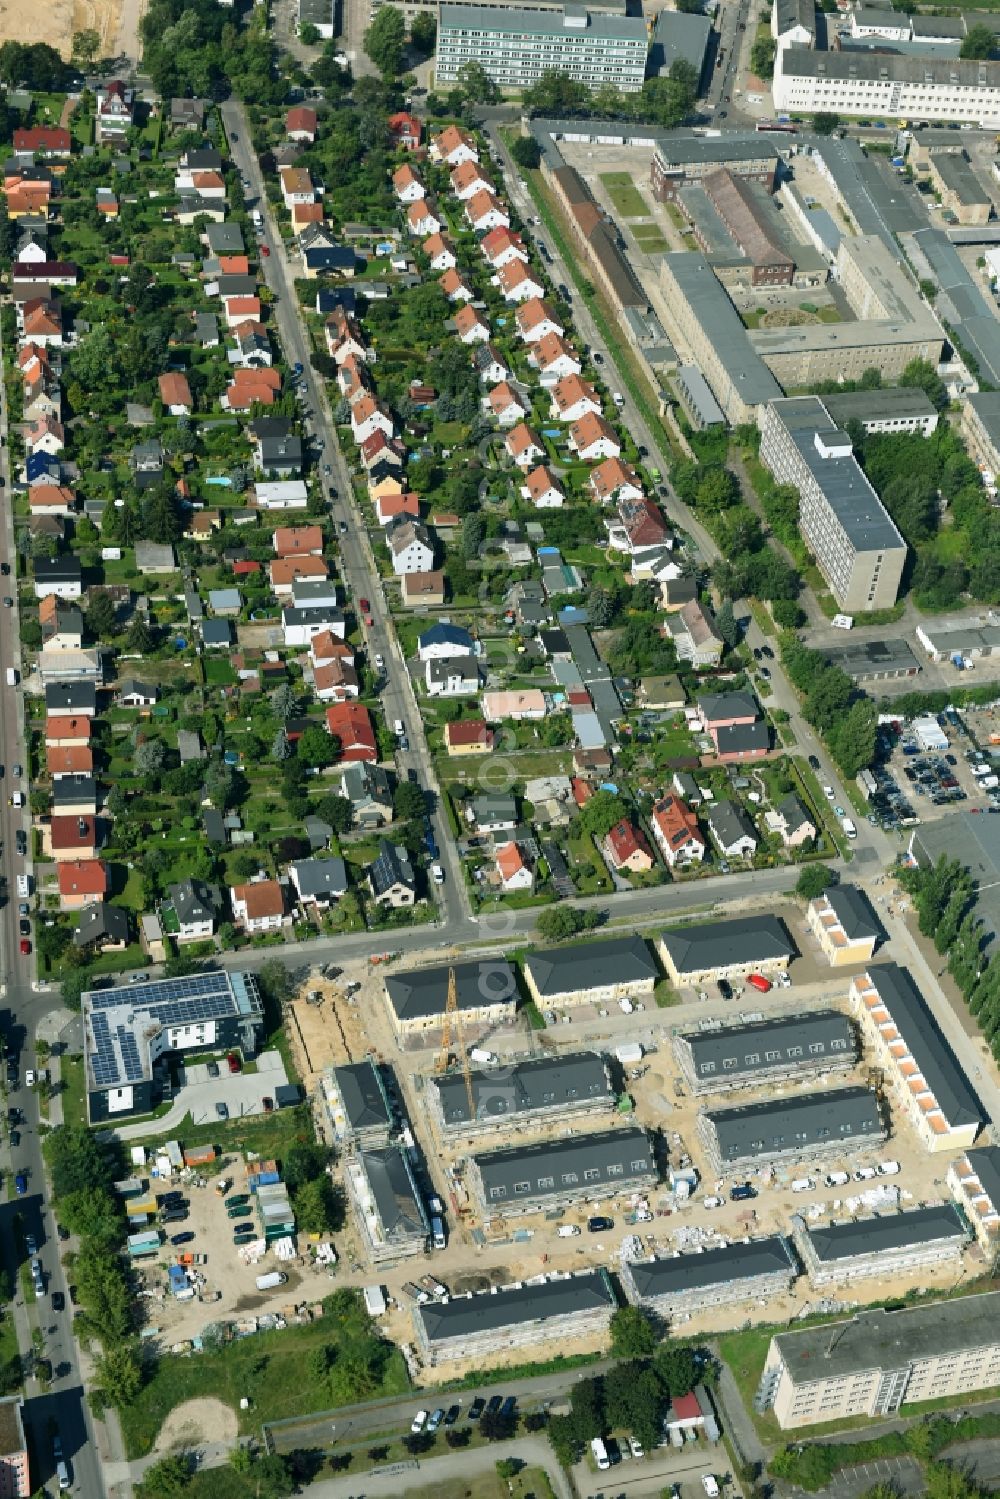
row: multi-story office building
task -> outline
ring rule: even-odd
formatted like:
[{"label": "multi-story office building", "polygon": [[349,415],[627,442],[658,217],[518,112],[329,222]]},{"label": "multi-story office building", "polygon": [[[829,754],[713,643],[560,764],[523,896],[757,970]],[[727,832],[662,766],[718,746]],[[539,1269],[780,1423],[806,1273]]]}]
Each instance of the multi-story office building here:
[{"label": "multi-story office building", "polygon": [[436,62],[436,84],[443,87],[456,82],[464,65],[477,62],[502,91],[520,91],[532,86],[548,71],[557,70],[594,91],[609,84],[624,93],[639,93],[645,76],[648,41],[646,26],[641,17],[595,13],[574,4],[557,12],[472,5],[442,4],[439,10]]},{"label": "multi-story office building", "polygon": [[779,49],[775,64],[772,90],[775,110],[804,113],[831,112],[847,116],[961,121],[987,127],[1000,119],[1000,62],[852,51],[814,51],[797,45]]},{"label": "multi-story office building", "polygon": [[673,132],[657,144],[651,164],[650,179],[655,199],[660,202],[674,199],[684,183],[697,182],[719,169],[726,169],[735,177],[748,178],[773,191],[779,160],[777,149],[760,134],[727,134],[716,137]]},{"label": "multi-story office building", "polygon": [[771,402],[762,414],[760,458],[779,483],[791,483],[800,493],[799,529],[841,609],[852,612],[891,607],[895,602],[906,557],[906,545],[854,457],[851,441],[833,422],[819,398],[808,396]]},{"label": "multi-story office building", "polygon": [[755,1404],[757,1409],[772,1410],[781,1428],[790,1429],[857,1416],[882,1417],[896,1413],[902,1405],[992,1388],[1000,1382],[1000,1292],[956,1298],[900,1311],[861,1310],[849,1321],[782,1333],[772,1339]]},{"label": "multi-story office building", "polygon": [[887,1278],[960,1258],[970,1236],[960,1214],[951,1203],[871,1218],[823,1225],[808,1225],[798,1214],[792,1217],[792,1238],[813,1287],[844,1285],[864,1278]]},{"label": "multi-story office building", "polygon": [[925,1147],[931,1152],[971,1147],[986,1121],[985,1109],[909,973],[894,963],[879,965],[853,979],[849,994],[862,1031],[896,1098]]}]

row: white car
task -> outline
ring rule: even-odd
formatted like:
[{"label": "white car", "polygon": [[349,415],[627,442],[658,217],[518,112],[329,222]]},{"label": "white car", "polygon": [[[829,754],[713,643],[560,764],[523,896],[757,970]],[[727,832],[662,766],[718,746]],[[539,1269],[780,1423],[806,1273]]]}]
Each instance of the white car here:
[{"label": "white car", "polygon": [[376,653],[374,657],[374,665],[377,671],[382,671],[385,667],[385,661],[383,655],[380,653]]},{"label": "white car", "polygon": [[633,1458],[640,1459],[644,1457],[644,1448],[638,1439],[634,1436],[629,1436],[629,1444]]},{"label": "white car", "polygon": [[722,1198],[718,1196],[706,1196],[703,1200],[703,1207],[707,1209],[713,1209],[721,1207],[724,1205]]},{"label": "white car", "polygon": [[34,1087],[36,1080],[36,1074],[34,1070],[28,1069],[25,1074],[25,1085],[28,1087]]},{"label": "white car", "polygon": [[434,882],[439,885],[445,883],[445,876],[443,868],[440,863],[436,862],[431,864],[431,875]]},{"label": "white car", "polygon": [[833,802],[835,801],[835,792],[832,786],[824,784],[822,787],[823,792],[828,801]]},{"label": "white car", "polygon": [[713,1474],[707,1474],[702,1476],[702,1485],[705,1492],[709,1499],[718,1499],[720,1491],[717,1480]]},{"label": "white car", "polygon": [[411,1424],[411,1433],[415,1434],[421,1432],[428,1419],[428,1412],[424,1409],[420,1409],[416,1414]]}]

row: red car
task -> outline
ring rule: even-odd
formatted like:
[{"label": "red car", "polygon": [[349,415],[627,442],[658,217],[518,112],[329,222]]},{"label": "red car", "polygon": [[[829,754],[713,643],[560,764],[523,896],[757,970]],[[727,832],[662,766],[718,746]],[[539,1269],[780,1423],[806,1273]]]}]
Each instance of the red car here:
[{"label": "red car", "polygon": [[227,1062],[230,1074],[236,1074],[240,1072],[242,1064],[240,1058],[234,1053],[227,1054]]},{"label": "red car", "polygon": [[747,980],[748,984],[760,992],[765,993],[769,992],[773,986],[770,980],[758,973],[752,973]]},{"label": "red car", "polygon": [[19,945],[20,954],[24,956],[30,955],[31,951],[31,941],[25,938],[21,938]]},{"label": "red car", "polygon": [[359,600],[359,606],[362,613],[367,615],[370,611],[371,606],[369,598],[361,597]]},{"label": "red car", "polygon": [[270,248],[266,244],[262,244],[260,248],[262,256],[266,257],[270,257]]}]

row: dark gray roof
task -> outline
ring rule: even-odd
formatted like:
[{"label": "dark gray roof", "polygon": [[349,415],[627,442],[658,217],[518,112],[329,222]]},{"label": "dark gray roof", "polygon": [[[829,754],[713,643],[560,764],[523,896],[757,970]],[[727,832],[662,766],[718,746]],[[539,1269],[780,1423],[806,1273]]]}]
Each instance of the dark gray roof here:
[{"label": "dark gray roof", "polygon": [[513,1203],[560,1195],[579,1187],[579,1196],[610,1183],[622,1191],[657,1174],[655,1160],[649,1137],[642,1128],[625,1128],[571,1137],[524,1146],[514,1146],[472,1157],[482,1179],[485,1202]]},{"label": "dark gray roof", "polygon": [[956,1206],[950,1202],[876,1218],[803,1228],[818,1260],[825,1263],[878,1254],[954,1238],[968,1239],[969,1232]]},{"label": "dark gray roof", "polygon": [[51,558],[41,557],[35,559],[33,564],[35,581],[55,583],[78,582],[82,579],[82,567],[79,559],[73,555],[65,555]]},{"label": "dark gray roof", "polygon": [[777,1334],[775,1340],[791,1378],[796,1385],[839,1378],[870,1369],[901,1369],[913,1361],[955,1353],[968,1354],[974,1349],[995,1344],[997,1319],[1000,1314],[1000,1291],[957,1298],[891,1312],[881,1308],[859,1311],[848,1321]]},{"label": "dark gray roof", "polygon": [[205,228],[204,233],[211,251],[217,255],[239,253],[243,253],[244,247],[242,232],[238,223],[231,221],[220,223],[209,223]]},{"label": "dark gray roof", "polygon": [[835,1010],[823,1010],[788,1016],[781,1015],[756,1023],[727,1027],[714,1031],[684,1033],[682,1037],[690,1049],[695,1076],[701,1080],[739,1079],[778,1066],[809,1060],[818,1068],[831,1059],[857,1055],[857,1043],[853,1026],[848,1017]]},{"label": "dark gray roof", "polygon": [[863,1086],[832,1090],[819,1095],[796,1096],[708,1112],[706,1116],[715,1130],[721,1162],[780,1152],[794,1155],[797,1150],[811,1147],[826,1141],[834,1148],[840,1140],[866,1136],[876,1139],[885,1137],[875,1093]]},{"label": "dark gray roof", "polygon": [[757,134],[726,133],[719,136],[698,135],[675,131],[660,136],[654,131],[657,153],[667,167],[723,165],[770,160],[777,167],[778,152],[773,142]]},{"label": "dark gray roof", "polygon": [[807,823],[815,829],[816,824],[815,819],[807,810],[798,796],[793,792],[786,796],[777,806],[775,810],[784,820],[787,831],[794,832]]},{"label": "dark gray roof", "polygon": [[712,29],[711,19],[704,15],[662,10],[657,17],[654,29],[648,69],[649,73],[667,74],[675,61],[682,60],[688,62],[700,78]]},{"label": "dark gray roof", "polygon": [[749,406],[759,405],[781,398],[782,390],[771,371],[754,347],[742,319],[704,254],[693,251],[670,252],[662,258],[697,322],[697,336],[705,339],[729,374],[744,403]]},{"label": "dark gray roof", "polygon": [[400,884],[415,888],[415,880],[412,865],[406,850],[402,845],[394,845],[383,839],[380,843],[378,855],[369,867],[368,872],[374,894],[378,897]]},{"label": "dark gray roof", "polygon": [[222,646],[231,644],[232,637],[230,621],[224,617],[220,619],[206,619],[201,622],[201,628],[202,640],[205,645]]},{"label": "dark gray roof", "polygon": [[752,693],[740,691],[717,693],[702,693],[697,696],[696,705],[710,723],[726,719],[749,717],[755,719],[759,716],[759,705]]},{"label": "dark gray roof", "polygon": [[422,1200],[404,1150],[399,1146],[390,1146],[380,1149],[360,1151],[360,1159],[366,1174],[385,1237],[389,1241],[399,1241],[429,1234],[429,1226]]},{"label": "dark gray roof", "polygon": [[99,940],[127,943],[129,935],[129,921],[127,911],[100,900],[85,906],[81,911],[78,925],[74,935],[74,945],[81,947]]},{"label": "dark gray roof", "polygon": [[1000,1146],[986,1146],[978,1149],[970,1150],[966,1153],[966,1158],[979,1180],[981,1187],[995,1207],[1000,1209]]},{"label": "dark gray roof", "polygon": [[[444,1013],[447,995],[449,968],[445,966],[418,969],[387,975],[384,982],[387,997],[397,1017],[402,1020],[412,1020]],[[507,1003],[517,1005],[518,991],[515,970],[506,959],[484,960],[454,964],[459,1010],[472,1010],[483,1006]]]},{"label": "dark gray roof", "polygon": [[982,1104],[966,1077],[954,1053],[909,973],[894,963],[886,963],[869,971],[881,1000],[935,1098],[948,1125],[953,1129],[975,1122],[984,1124],[987,1116]]},{"label": "dark gray roof", "polygon": [[638,1296],[645,1298],[684,1293],[770,1274],[797,1273],[797,1262],[784,1236],[775,1235],[743,1243],[739,1242],[717,1248],[709,1248],[699,1253],[688,1253],[660,1259],[629,1263],[629,1268]]},{"label": "dark gray roof", "polygon": [[588,1310],[615,1310],[617,1301],[607,1270],[597,1269],[577,1275],[548,1280],[543,1283],[512,1286],[471,1296],[426,1304],[415,1310],[429,1344],[456,1338],[466,1338],[523,1323],[542,1323]]},{"label": "dark gray roof", "polygon": [[200,880],[188,879],[168,887],[168,895],[181,925],[217,920],[223,908],[221,889],[216,886],[211,886]]},{"label": "dark gray roof", "polygon": [[218,277],[219,297],[242,296],[252,296],[257,294],[257,282],[255,276],[248,275],[224,273]]},{"label": "dark gray roof", "polygon": [[302,896],[341,896],[347,891],[348,883],[345,861],[338,857],[323,859],[311,858],[298,861],[290,866],[290,872],[294,872],[298,888]]},{"label": "dark gray roof", "polygon": [[384,1126],[387,1130],[392,1125],[392,1113],[378,1067],[372,1060],[334,1068],[334,1077],[348,1122],[353,1129],[361,1130]]},{"label": "dark gray roof", "polygon": [[965,60],[952,57],[939,58],[923,52],[915,56],[902,56],[886,51],[869,54],[862,52],[813,51],[801,46],[793,46],[783,51],[783,76],[883,82],[890,81],[924,86],[928,84],[946,85],[977,89],[983,87],[1000,88],[1000,62]]},{"label": "dark gray roof", "polygon": [[779,36],[798,25],[805,27],[815,36],[816,31],[815,0],[777,0],[777,8],[776,17]]},{"label": "dark gray roof", "polygon": [[96,803],[97,795],[97,782],[94,776],[83,773],[75,773],[65,776],[61,776],[53,781],[51,791],[54,811],[58,812],[62,806],[71,805],[82,800]]},{"label": "dark gray roof", "polygon": [[59,682],[46,684],[45,695],[46,712],[50,716],[72,715],[88,709],[92,712],[96,709],[97,693],[95,684],[88,682]]},{"label": "dark gray roof", "polygon": [[[523,1060],[503,1069],[475,1070],[470,1073],[477,1119],[499,1119],[563,1105],[573,1106],[587,1099],[612,1102],[614,1095],[603,1059],[595,1053],[579,1053],[553,1057],[540,1057]],[[460,1124],[469,1120],[469,1106],[464,1077],[460,1074],[450,1074],[433,1080],[432,1086],[437,1089],[444,1118],[447,1124]]]},{"label": "dark gray roof", "polygon": [[888,387],[880,389],[849,392],[823,396],[823,402],[834,421],[841,427],[854,418],[864,423],[894,418],[925,417],[935,414],[935,407],[924,391],[917,387]]},{"label": "dark gray roof", "polygon": [[[476,35],[483,32],[524,39],[529,45],[532,38],[566,36],[566,23],[562,12],[446,3],[439,6],[440,28],[444,31],[469,31]],[[637,42],[645,38],[645,24],[640,17],[609,14],[595,14],[581,7],[582,15],[580,30],[587,36],[612,42],[628,41]]]},{"label": "dark gray roof", "polygon": [[743,838],[750,837],[756,844],[757,838],[756,830],[743,808],[727,800],[722,800],[711,805],[706,814],[706,820],[710,829],[723,848],[729,848]]},{"label": "dark gray roof", "polygon": [[873,937],[878,938],[883,935],[883,929],[865,893],[857,887],[849,885],[839,885],[826,890],[825,897],[841,924],[848,940],[862,940]]},{"label": "dark gray roof", "polygon": [[768,913],[753,916],[699,924],[662,932],[661,940],[679,972],[770,960],[783,956],[794,957],[796,950],[780,920]]},{"label": "dark gray roof", "polygon": [[530,954],[525,960],[525,969],[530,973],[538,993],[547,998],[570,992],[616,983],[635,983],[658,978],[658,971],[645,941],[637,935],[578,945]]}]

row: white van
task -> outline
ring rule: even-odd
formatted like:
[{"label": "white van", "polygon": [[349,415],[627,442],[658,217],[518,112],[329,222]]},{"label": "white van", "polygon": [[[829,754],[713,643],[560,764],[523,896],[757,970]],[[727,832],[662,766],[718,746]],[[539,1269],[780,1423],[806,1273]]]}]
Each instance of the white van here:
[{"label": "white van", "polygon": [[6,682],[8,686],[13,687],[18,684],[18,673],[16,669],[9,666],[6,670]]},{"label": "white van", "polygon": [[798,1193],[815,1190],[816,1183],[811,1177],[793,1180],[791,1184],[791,1189],[793,1193]]},{"label": "white van", "polygon": [[844,833],[849,840],[854,840],[857,836],[857,831],[854,822],[848,817],[841,818],[841,825]]},{"label": "white van", "polygon": [[256,1286],[258,1290],[262,1291],[276,1288],[286,1282],[288,1278],[286,1274],[279,1272],[269,1272],[256,1277]]},{"label": "white van", "polygon": [[402,737],[405,733],[405,729],[403,721],[398,718],[394,720],[393,727],[393,731],[397,738]]},{"label": "white van", "polygon": [[849,1173],[842,1171],[836,1171],[828,1174],[825,1178],[825,1185],[828,1187],[840,1187],[848,1184],[850,1180]]},{"label": "white van", "polygon": [[16,877],[16,892],[19,899],[27,899],[30,892],[30,877],[25,874],[18,874]]},{"label": "white van", "polygon": [[880,1163],[877,1168],[879,1174],[886,1176],[892,1176],[900,1173],[901,1167],[899,1162],[895,1160],[888,1160]]},{"label": "white van", "polygon": [[557,1237],[567,1238],[581,1235],[581,1229],[576,1225],[565,1224],[558,1227],[557,1232]]},{"label": "white van", "polygon": [[591,1442],[591,1450],[596,1465],[599,1471],[605,1471],[610,1469],[611,1465],[605,1444],[600,1437],[594,1437]]},{"label": "white van", "polygon": [[498,1055],[484,1048],[474,1047],[469,1052],[470,1060],[481,1066],[492,1066],[497,1064],[498,1060]]},{"label": "white van", "polygon": [[447,1246],[447,1242],[443,1222],[441,1218],[437,1216],[432,1216],[430,1222],[432,1240],[434,1249],[439,1250],[444,1250]]},{"label": "white van", "polygon": [[850,631],[853,627],[854,620],[853,616],[840,613],[834,616],[831,622],[834,628]]}]

